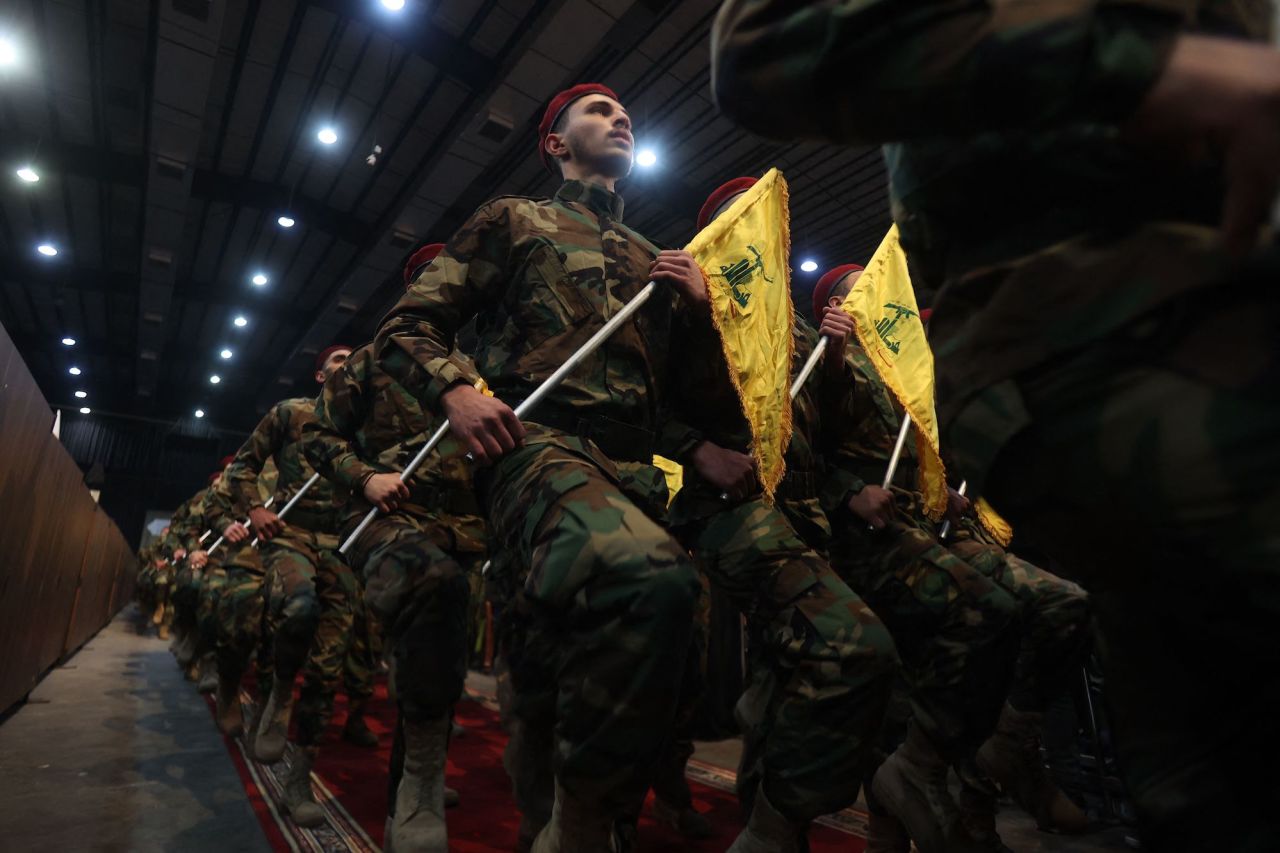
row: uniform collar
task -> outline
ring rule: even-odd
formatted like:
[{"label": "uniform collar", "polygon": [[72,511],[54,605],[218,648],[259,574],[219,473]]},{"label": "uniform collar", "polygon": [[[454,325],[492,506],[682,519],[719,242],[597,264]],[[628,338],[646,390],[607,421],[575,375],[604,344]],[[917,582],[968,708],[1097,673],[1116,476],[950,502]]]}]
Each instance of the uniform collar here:
[{"label": "uniform collar", "polygon": [[616,222],[621,222],[623,215],[623,200],[621,196],[598,185],[576,180],[566,180],[555,194],[555,199],[562,203],[576,202],[586,207],[598,216],[604,216]]}]

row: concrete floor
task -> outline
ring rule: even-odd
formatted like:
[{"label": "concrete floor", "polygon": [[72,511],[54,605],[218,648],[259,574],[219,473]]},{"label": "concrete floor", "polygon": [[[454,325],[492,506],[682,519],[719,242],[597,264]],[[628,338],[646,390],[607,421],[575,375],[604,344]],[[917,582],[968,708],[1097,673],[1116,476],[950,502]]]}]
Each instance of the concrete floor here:
[{"label": "concrete floor", "polygon": [[54,670],[34,689],[27,702],[0,726],[0,851],[145,851],[269,853],[269,847],[203,699],[184,680],[164,642],[134,630],[135,610],[130,606],[63,666]]}]

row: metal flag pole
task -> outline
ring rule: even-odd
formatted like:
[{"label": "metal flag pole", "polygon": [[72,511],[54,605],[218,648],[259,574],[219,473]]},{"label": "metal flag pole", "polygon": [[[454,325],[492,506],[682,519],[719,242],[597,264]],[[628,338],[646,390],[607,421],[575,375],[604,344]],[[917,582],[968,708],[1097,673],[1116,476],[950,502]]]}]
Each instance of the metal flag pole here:
[{"label": "metal flag pole", "polygon": [[[282,521],[290,510],[320,478],[320,474],[316,472],[312,476],[291,498],[277,515]],[[255,537],[251,543],[251,547],[257,547],[259,543],[259,538]]]},{"label": "metal flag pole", "polygon": [[199,544],[203,544],[213,532],[212,528],[204,532],[198,540]]},{"label": "metal flag pole", "polygon": [[[213,551],[218,548],[223,541],[225,537],[220,535],[213,545],[205,552],[212,556]],[[264,504],[264,508],[269,508],[274,501],[274,496],[268,498]],[[246,519],[242,524],[249,524],[249,519]]]},{"label": "metal flag pole", "polygon": [[[944,522],[939,534],[939,539],[944,540],[947,538],[951,528],[951,521],[949,519]],[[965,496],[967,489],[967,480],[962,482],[957,491],[960,496]]]},{"label": "metal flag pole", "polygon": [[894,479],[911,425],[910,415],[904,413],[903,420],[886,472],[882,488],[888,489]]},{"label": "metal flag pole", "polygon": [[[651,297],[657,288],[656,282],[650,281],[646,286],[594,334],[528,397],[513,412],[519,420],[563,381],[566,376],[597,349]],[[400,475],[401,482],[406,482],[448,431],[449,423],[447,418]],[[379,510],[374,506],[338,550],[344,555],[378,514]]]}]

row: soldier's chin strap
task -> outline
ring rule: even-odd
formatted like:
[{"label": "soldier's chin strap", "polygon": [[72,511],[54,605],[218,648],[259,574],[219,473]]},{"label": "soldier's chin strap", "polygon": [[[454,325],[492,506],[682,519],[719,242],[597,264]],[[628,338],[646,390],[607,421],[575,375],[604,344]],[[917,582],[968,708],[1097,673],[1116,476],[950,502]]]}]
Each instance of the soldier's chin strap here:
[{"label": "soldier's chin strap", "polygon": [[[797,376],[790,388],[789,399],[793,402],[801,391],[828,347],[830,337],[823,335]],[[729,492],[722,492],[719,499],[727,502],[730,498]]]},{"label": "soldier's chin strap", "polygon": [[[224,540],[225,536],[220,535],[213,545],[205,552],[210,555],[217,549]],[[271,496],[264,504],[264,508],[269,508],[274,501],[274,496]],[[250,520],[246,518],[242,524],[248,525]]]},{"label": "soldier's chin strap", "polygon": [[[538,386],[513,412],[519,420],[548,394],[556,388],[580,363],[602,345],[617,329],[632,317],[656,291],[656,282],[651,281],[596,332],[551,375]],[[400,474],[399,478],[402,483],[407,481],[448,432],[451,423],[446,419]],[[344,555],[379,513],[378,508],[373,507],[339,549],[339,553]]]}]

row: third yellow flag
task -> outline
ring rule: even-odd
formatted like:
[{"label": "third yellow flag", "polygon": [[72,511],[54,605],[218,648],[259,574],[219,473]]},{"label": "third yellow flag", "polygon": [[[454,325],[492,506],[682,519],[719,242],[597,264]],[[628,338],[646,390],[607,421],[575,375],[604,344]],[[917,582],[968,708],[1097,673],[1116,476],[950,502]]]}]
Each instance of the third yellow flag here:
[{"label": "third yellow flag", "polygon": [[934,374],[933,355],[926,338],[908,271],[906,256],[899,242],[898,228],[893,225],[841,306],[854,320],[858,339],[885,384],[911,419],[916,442],[921,491],[925,498],[926,512],[936,520],[945,513],[947,502],[946,476],[939,449],[939,437],[934,400]]},{"label": "third yellow flag", "polygon": [[788,189],[778,170],[772,169],[693,239],[686,249],[694,256],[708,279],[712,314],[752,436],[752,453],[756,461],[761,485],[770,500],[785,471],[784,454],[791,435],[791,405],[788,392],[792,347],[793,314],[790,294]]}]

